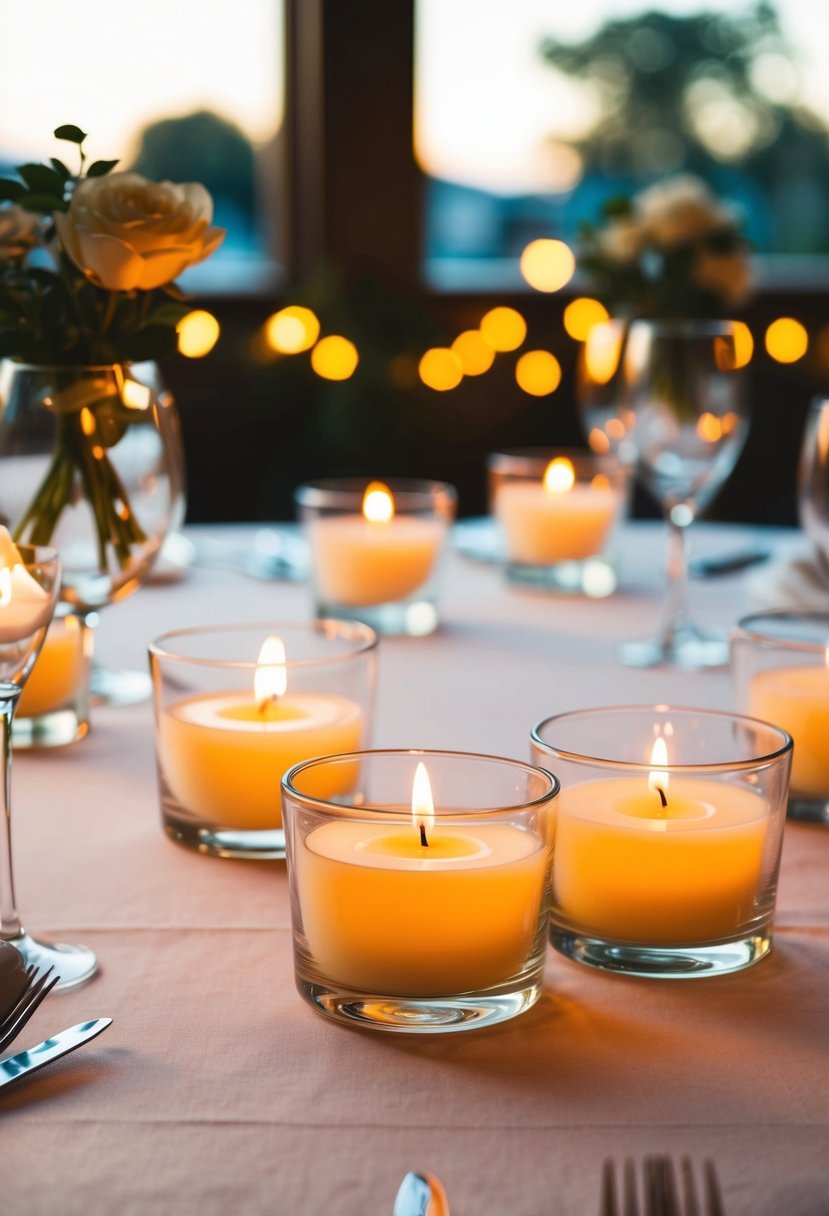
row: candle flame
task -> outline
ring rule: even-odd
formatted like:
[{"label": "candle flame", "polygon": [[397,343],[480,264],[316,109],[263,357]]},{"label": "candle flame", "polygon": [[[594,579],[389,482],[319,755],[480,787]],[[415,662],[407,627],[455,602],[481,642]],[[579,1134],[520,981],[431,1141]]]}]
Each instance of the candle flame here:
[{"label": "candle flame", "polygon": [[275,636],[270,636],[264,641],[259,654],[254,679],[254,697],[260,712],[271,701],[283,695],[287,688],[286,652],[282,640]]},{"label": "candle flame", "polygon": [[11,567],[3,567],[0,571],[0,607],[5,607],[11,602],[12,596]]},{"label": "candle flame", "polygon": [[565,457],[557,457],[548,464],[543,477],[543,483],[546,491],[558,494],[565,493],[572,489],[575,482],[575,470],[571,461]]},{"label": "candle flame", "polygon": [[648,787],[653,793],[661,791],[663,795],[667,795],[669,780],[667,769],[668,759],[667,746],[664,737],[657,737],[654,742],[652,750],[650,763],[655,768],[649,773],[648,782]]},{"label": "candle flame", "polygon": [[374,523],[386,523],[392,519],[395,512],[393,496],[387,486],[380,481],[370,482],[365,491],[362,506],[362,512],[365,518]]},{"label": "candle flame", "polygon": [[431,831],[434,825],[434,805],[428,773],[423,762],[418,762],[413,781],[411,806],[413,824],[425,832]]}]

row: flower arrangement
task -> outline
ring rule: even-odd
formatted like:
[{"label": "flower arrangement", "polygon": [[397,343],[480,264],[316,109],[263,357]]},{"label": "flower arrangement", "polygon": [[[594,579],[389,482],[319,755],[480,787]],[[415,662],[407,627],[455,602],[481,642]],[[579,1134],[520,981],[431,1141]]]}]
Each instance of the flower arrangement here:
[{"label": "flower arrangement", "polygon": [[[55,444],[48,470],[15,528],[15,537],[36,544],[48,543],[66,507],[86,498],[95,520],[100,570],[107,571],[111,558],[122,571],[131,559],[131,546],[146,541],[110,454],[137,416],[122,397],[125,364],[159,359],[176,349],[176,326],[190,308],[174,280],[189,266],[204,260],[221,244],[226,232],[212,225],[212,199],[201,184],[152,183],[134,172],[112,172],[118,161],[87,161],[83,146],[87,135],[75,125],[55,129],[55,137],[76,146],[80,163],[76,175],[57,157],[48,164],[21,164],[15,178],[0,179],[0,357],[55,370],[47,405],[55,418]],[[73,380],[70,371],[84,367],[86,376]]]},{"label": "flower arrangement", "polygon": [[712,318],[725,316],[747,301],[754,283],[746,239],[741,235],[739,218],[735,211],[717,198],[703,181],[691,175],[682,175],[656,183],[632,197],[615,198],[604,205],[601,226],[584,225],[581,236],[580,265],[593,282],[597,294],[614,314],[647,318]]}]

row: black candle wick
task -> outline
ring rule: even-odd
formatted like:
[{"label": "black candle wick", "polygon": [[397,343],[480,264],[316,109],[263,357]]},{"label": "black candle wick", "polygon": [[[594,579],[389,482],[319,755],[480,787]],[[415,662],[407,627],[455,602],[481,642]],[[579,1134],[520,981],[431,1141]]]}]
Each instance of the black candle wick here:
[{"label": "black candle wick", "polygon": [[420,835],[420,842],[423,847],[428,847],[428,842],[426,834],[425,824],[422,821],[419,825]]},{"label": "black candle wick", "polygon": [[667,809],[667,799],[665,794],[662,788],[656,785],[656,791],[659,795],[662,807]]}]

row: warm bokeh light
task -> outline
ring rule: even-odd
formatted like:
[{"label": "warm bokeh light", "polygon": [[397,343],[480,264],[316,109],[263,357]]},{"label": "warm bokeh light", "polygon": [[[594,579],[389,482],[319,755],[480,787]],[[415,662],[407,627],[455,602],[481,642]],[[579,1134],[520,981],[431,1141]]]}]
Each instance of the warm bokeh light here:
[{"label": "warm bokeh light", "polygon": [[318,339],[320,328],[319,320],[311,310],[302,306],[293,305],[282,309],[271,316],[265,323],[264,334],[267,345],[274,351],[285,354],[294,354],[310,349]]},{"label": "warm bokeh light", "polygon": [[478,330],[469,330],[460,334],[452,344],[451,350],[457,355],[461,362],[463,373],[469,376],[475,376],[483,374],[489,370],[494,361],[495,353],[492,347]]},{"label": "warm bokeh light", "polygon": [[130,378],[124,380],[121,395],[121,399],[124,406],[131,409],[140,410],[145,410],[150,407],[152,400],[152,394],[149,387]]},{"label": "warm bokeh light", "polygon": [[804,356],[808,348],[808,335],[804,326],[794,318],[784,317],[776,320],[768,326],[765,336],[765,347],[770,357],[781,363],[794,363]]},{"label": "warm bokeh light", "polygon": [[329,335],[318,342],[311,352],[311,364],[314,371],[321,377],[329,380],[338,381],[346,380],[354,373],[359,361],[357,349],[352,342],[340,335]]},{"label": "warm bokeh light", "polygon": [[607,491],[611,489],[611,483],[609,478],[603,474],[595,474],[591,480],[591,487],[596,490]]},{"label": "warm bokeh light", "polygon": [[587,379],[597,385],[608,384],[617,371],[622,351],[624,332],[621,325],[611,323],[595,325],[589,330],[584,347],[584,368]]},{"label": "warm bokeh light", "polygon": [[559,494],[568,492],[575,483],[575,470],[572,462],[567,457],[557,457],[550,461],[545,470],[543,477],[544,489],[551,493]]},{"label": "warm bokeh light", "polygon": [[520,270],[527,283],[536,290],[549,293],[559,290],[570,281],[575,270],[575,258],[571,249],[563,241],[552,239],[536,239],[526,246],[520,257]]},{"label": "warm bokeh light", "polygon": [[367,520],[374,523],[387,523],[394,517],[395,509],[393,495],[389,489],[383,482],[373,481],[367,486],[363,496],[362,507],[362,513]]},{"label": "warm bokeh light", "polygon": [[600,455],[609,453],[611,446],[610,440],[603,430],[598,427],[593,427],[589,433],[588,438],[588,443],[591,450],[595,453]]},{"label": "warm bokeh light", "polygon": [[569,336],[577,341],[585,341],[593,327],[609,320],[608,310],[599,301],[589,297],[580,297],[571,301],[564,310],[563,321],[565,329]]},{"label": "warm bokeh light", "polygon": [[448,348],[432,348],[424,353],[420,361],[418,369],[421,380],[426,385],[436,391],[447,391],[453,389],[459,385],[463,377],[463,367],[460,357],[452,350]]},{"label": "warm bokeh light", "polygon": [[220,325],[216,318],[210,313],[204,310],[194,310],[185,316],[177,326],[178,351],[183,355],[190,358],[199,358],[208,354],[216,344],[220,333]]},{"label": "warm bokeh light", "polygon": [[696,428],[699,438],[706,443],[716,443],[722,439],[724,432],[722,420],[717,416],[707,411],[698,417]]},{"label": "warm bokeh light", "polygon": [[626,427],[624,422],[621,418],[613,417],[608,420],[605,425],[605,429],[609,437],[615,441],[619,441],[623,439],[626,433]]},{"label": "warm bokeh light", "polygon": [[526,353],[520,357],[516,365],[515,376],[519,387],[530,395],[541,396],[553,393],[560,385],[562,374],[560,364],[552,353],[542,350],[534,350]]},{"label": "warm bokeh light", "polygon": [[753,355],[754,349],[754,340],[750,330],[745,322],[739,321],[733,323],[734,352],[735,368],[740,368],[748,365]]},{"label": "warm bokeh light", "polygon": [[526,337],[527,329],[526,322],[519,312],[509,307],[501,306],[494,308],[485,314],[480,323],[480,330],[484,338],[494,350],[501,352],[510,352],[520,347]]}]

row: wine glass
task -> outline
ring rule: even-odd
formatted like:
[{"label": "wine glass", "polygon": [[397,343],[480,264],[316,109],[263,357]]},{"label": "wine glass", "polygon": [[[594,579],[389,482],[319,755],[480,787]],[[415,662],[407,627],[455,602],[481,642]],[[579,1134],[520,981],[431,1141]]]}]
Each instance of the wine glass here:
[{"label": "wine glass", "polygon": [[811,403],[807,417],[800,453],[797,486],[798,509],[801,526],[815,547],[819,566],[825,576],[829,576],[829,399],[817,398]]},{"label": "wine glass", "polygon": [[619,440],[632,459],[639,481],[659,503],[668,525],[667,584],[662,625],[655,639],[624,643],[618,652],[622,662],[639,668],[667,664],[689,669],[724,665],[728,660],[728,639],[701,630],[690,617],[687,602],[686,530],[712,500],[733,469],[746,438],[747,428],[733,323],[722,321],[634,321],[628,326],[622,358]]},{"label": "wine glass", "polygon": [[25,963],[42,971],[52,967],[59,978],[57,988],[71,988],[87,980],[96,969],[96,956],[87,947],[41,941],[32,937],[21,924],[16,907],[13,876],[10,808],[11,734],[13,717],[19,695],[40,651],[56,602],[60,585],[60,559],[54,547],[14,545],[5,529],[0,527],[0,721],[0,750],[2,754],[2,793],[0,799],[4,826],[0,833],[0,938],[14,945],[21,953]]}]

